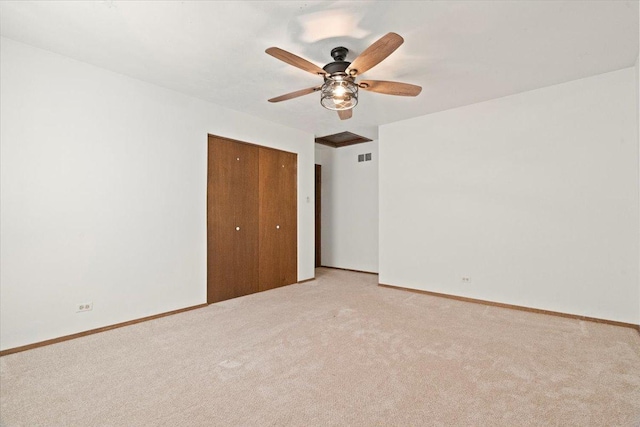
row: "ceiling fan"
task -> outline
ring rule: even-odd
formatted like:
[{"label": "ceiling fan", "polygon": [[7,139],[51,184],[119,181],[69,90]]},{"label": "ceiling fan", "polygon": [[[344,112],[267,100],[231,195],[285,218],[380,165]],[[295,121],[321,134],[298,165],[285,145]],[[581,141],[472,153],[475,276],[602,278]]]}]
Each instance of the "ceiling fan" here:
[{"label": "ceiling fan", "polygon": [[303,70],[324,77],[324,84],[300,90],[267,100],[271,102],[277,102],[284,101],[319,91],[321,92],[321,105],[328,109],[337,111],[341,120],[352,118],[352,109],[358,104],[358,93],[359,89],[385,94],[401,96],[416,96],[423,90],[420,86],[399,82],[372,80],[362,80],[356,83],[356,77],[372,68],[394,52],[405,40],[396,33],[391,32],[382,37],[366,49],[352,62],[344,61],[349,51],[344,47],[337,47],[331,50],[331,56],[335,60],[322,68],[298,56],[276,47],[266,48],[266,53],[280,60]]}]

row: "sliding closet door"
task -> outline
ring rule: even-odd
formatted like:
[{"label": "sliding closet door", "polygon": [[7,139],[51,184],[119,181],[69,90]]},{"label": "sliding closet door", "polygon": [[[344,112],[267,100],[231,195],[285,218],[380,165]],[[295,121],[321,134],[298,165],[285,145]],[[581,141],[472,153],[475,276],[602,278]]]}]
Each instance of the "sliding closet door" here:
[{"label": "sliding closet door", "polygon": [[208,207],[207,229],[208,258],[207,269],[208,282],[207,289],[207,302],[212,303],[253,293],[258,291],[259,275],[258,250],[259,200],[258,193],[259,149],[254,146],[211,136],[209,140],[207,201]]},{"label": "sliding closet door", "polygon": [[297,154],[264,148],[259,148],[259,196],[260,200],[259,207],[260,218],[259,259],[260,283],[259,287],[261,291],[297,282]]}]

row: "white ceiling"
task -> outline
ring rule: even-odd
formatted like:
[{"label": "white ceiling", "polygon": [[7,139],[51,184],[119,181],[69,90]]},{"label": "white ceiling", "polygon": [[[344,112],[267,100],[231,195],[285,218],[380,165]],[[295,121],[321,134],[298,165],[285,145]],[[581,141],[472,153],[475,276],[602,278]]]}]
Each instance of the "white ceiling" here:
[{"label": "white ceiling", "polygon": [[[1,1],[0,6],[1,35],[278,123],[322,136],[347,130],[375,139],[379,125],[633,66],[638,55],[638,1],[567,1],[168,1]],[[340,121],[335,113],[321,108],[318,93],[276,104],[268,103],[266,99],[322,83],[320,78],[279,61],[263,52],[270,46],[277,46],[322,66],[331,61],[330,50],[338,45],[348,47],[351,61],[370,44],[391,30],[403,36],[406,42],[382,63],[360,76],[364,79],[391,80],[421,85],[424,91],[416,98],[395,97],[362,91],[352,120]]]}]

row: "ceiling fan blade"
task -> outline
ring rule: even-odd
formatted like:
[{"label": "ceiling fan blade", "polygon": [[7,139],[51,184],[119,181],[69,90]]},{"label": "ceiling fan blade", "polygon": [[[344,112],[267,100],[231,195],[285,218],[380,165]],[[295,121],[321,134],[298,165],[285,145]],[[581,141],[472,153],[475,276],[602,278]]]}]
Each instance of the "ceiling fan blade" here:
[{"label": "ceiling fan blade", "polygon": [[396,50],[405,41],[402,37],[396,33],[390,32],[378,40],[366,49],[352,62],[347,71],[349,74],[354,75],[361,74],[372,68],[383,60]]},{"label": "ceiling fan blade", "polygon": [[269,99],[268,101],[273,103],[287,100],[295,98],[315,92],[320,90],[321,86],[316,87],[308,88],[293,92],[273,98]]},{"label": "ceiling fan blade", "polygon": [[420,86],[404,83],[388,81],[368,80],[363,80],[359,82],[359,87],[364,90],[390,95],[403,96],[416,96],[420,93],[422,89]]},{"label": "ceiling fan blade", "polygon": [[318,75],[325,75],[326,73],[323,69],[316,65],[310,62],[291,53],[276,47],[269,47],[265,52],[270,55],[284,62],[294,66],[310,73]]},{"label": "ceiling fan blade", "polygon": [[347,110],[339,110],[337,111],[340,118],[340,120],[344,120],[349,119],[351,118],[353,113],[352,114],[353,109],[349,109]]}]

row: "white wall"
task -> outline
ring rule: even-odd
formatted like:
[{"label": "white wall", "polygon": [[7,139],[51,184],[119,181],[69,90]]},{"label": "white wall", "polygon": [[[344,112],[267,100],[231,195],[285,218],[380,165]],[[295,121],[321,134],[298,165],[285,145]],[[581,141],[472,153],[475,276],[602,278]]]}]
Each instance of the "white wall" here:
[{"label": "white wall", "polygon": [[[638,161],[640,166],[640,51],[639,55],[636,60],[635,66],[636,88],[636,108],[637,132],[636,136],[639,149],[639,156]],[[639,290],[638,292],[639,296],[638,303],[640,312],[640,279],[638,283]],[[638,187],[640,192],[640,171],[639,169],[638,182]],[[638,33],[639,44],[640,46],[640,32]],[[640,270],[640,255],[638,260],[639,264],[639,272]],[[639,23],[640,21],[640,9],[639,11]],[[640,232],[638,238],[640,242]],[[639,204],[640,202],[640,195],[639,197]]]},{"label": "white wall", "polygon": [[[316,163],[322,165],[322,238],[321,242],[322,252],[322,265],[371,272],[378,272],[378,141],[337,148],[316,144]],[[372,161],[358,162],[358,154],[372,153]]]},{"label": "white wall", "polygon": [[[290,129],[7,39],[1,39],[1,225],[0,348],[6,349],[206,302],[206,211],[207,133],[215,134],[298,153],[299,240],[298,271],[300,281],[314,276],[313,135]],[[93,301],[94,311],[75,314],[76,303]]]},{"label": "white wall", "polygon": [[[636,60],[635,68],[636,84],[636,93],[637,97],[636,102],[636,117],[638,125],[637,132],[637,140],[639,148],[639,156],[638,160],[640,166],[640,50],[639,54]],[[639,291],[638,290],[639,297],[638,301],[639,305],[639,312],[640,310],[640,279],[638,283]],[[640,172],[639,170],[638,181],[639,192],[640,190]],[[640,45],[640,31],[638,34],[639,47]],[[639,8],[638,17],[640,23],[640,10]],[[640,269],[640,255],[638,260],[639,264],[639,271]],[[638,237],[640,242],[640,232]],[[640,202],[640,195],[639,197],[639,204]]]},{"label": "white wall", "polygon": [[[633,67],[618,71],[383,126],[380,131],[380,283],[638,324],[640,320],[639,297],[639,205],[637,113]],[[468,276],[472,282],[464,284],[461,277]]]}]

